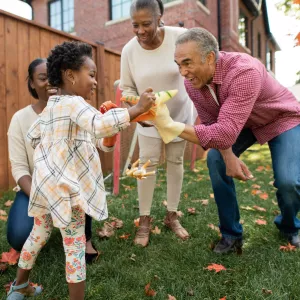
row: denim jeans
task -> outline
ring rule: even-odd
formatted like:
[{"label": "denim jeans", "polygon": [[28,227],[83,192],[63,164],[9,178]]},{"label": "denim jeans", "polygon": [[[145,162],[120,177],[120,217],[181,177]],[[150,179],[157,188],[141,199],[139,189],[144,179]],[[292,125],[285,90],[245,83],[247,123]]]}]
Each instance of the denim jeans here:
[{"label": "denim jeans", "polygon": [[[269,147],[271,154],[274,177],[274,185],[277,189],[276,195],[281,214],[275,218],[274,222],[279,230],[284,234],[289,235],[297,235],[300,227],[300,222],[297,218],[297,214],[300,208],[300,148],[299,144],[300,138],[300,125],[299,125],[279,135],[268,142]],[[242,237],[243,229],[241,224],[239,223],[240,217],[234,182],[231,177],[226,176],[226,167],[222,157],[219,151],[215,149],[211,149],[208,154],[207,161],[211,180],[215,198],[218,209],[220,225],[220,230],[223,236],[234,239]],[[232,149],[236,156],[239,156],[252,145],[257,141],[251,130],[245,128],[240,134]]]},{"label": "denim jeans", "polygon": [[[13,203],[8,216],[7,227],[7,238],[8,242],[11,246],[13,248],[17,251],[21,251],[21,250],[29,235],[33,227],[33,222],[34,224],[33,218],[28,216],[28,212],[29,198],[23,191],[16,192],[16,196]],[[91,239],[92,235],[92,218],[86,214],[85,232],[87,241]]]}]

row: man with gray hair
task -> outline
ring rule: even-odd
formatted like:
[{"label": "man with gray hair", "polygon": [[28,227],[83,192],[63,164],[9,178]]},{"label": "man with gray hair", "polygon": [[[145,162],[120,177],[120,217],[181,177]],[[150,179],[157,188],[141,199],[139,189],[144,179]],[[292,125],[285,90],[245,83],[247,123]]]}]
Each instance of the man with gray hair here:
[{"label": "man with gray hair", "polygon": [[242,228],[233,178],[245,181],[254,177],[246,166],[238,157],[252,145],[257,142],[261,144],[268,142],[271,153],[275,181],[274,185],[277,189],[277,201],[282,214],[275,218],[275,224],[288,242],[299,248],[300,244],[298,233],[300,222],[296,217],[300,207],[300,106],[291,92],[270,76],[265,67],[260,61],[244,53],[224,52],[218,50],[218,42],[212,34],[203,28],[193,28],[180,35],[176,41],[175,60],[179,68],[181,75],[185,77],[185,86],[190,98],[194,103],[201,121],[200,125],[190,126],[174,122],[167,116],[157,118],[155,126],[159,129],[161,125],[170,134],[169,139],[173,138],[172,134],[197,144],[209,150],[207,161],[211,180],[219,215],[220,227],[222,237],[214,249],[215,253],[226,253],[242,246]]}]

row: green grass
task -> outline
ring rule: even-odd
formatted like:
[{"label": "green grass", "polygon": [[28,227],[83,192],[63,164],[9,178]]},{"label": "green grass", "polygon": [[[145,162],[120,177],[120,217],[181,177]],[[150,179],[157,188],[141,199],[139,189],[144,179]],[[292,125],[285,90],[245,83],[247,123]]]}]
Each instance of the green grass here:
[{"label": "green grass", "polygon": [[[135,230],[133,220],[138,217],[136,181],[127,178],[121,181],[121,191],[118,197],[108,196],[110,216],[124,220],[124,227],[116,232],[115,236],[107,240],[99,240],[94,233],[93,241],[103,253],[95,265],[88,266],[87,273],[86,299],[136,300],[149,299],[145,294],[144,286],[151,281],[151,286],[157,293],[155,299],[168,299],[168,294],[175,296],[177,300],[182,299],[219,299],[227,295],[227,300],[236,299],[300,299],[300,261],[299,252],[280,252],[278,246],[286,244],[280,238],[273,222],[278,207],[271,202],[276,201],[275,190],[269,183],[273,179],[272,170],[256,171],[256,167],[270,165],[269,148],[254,146],[243,157],[255,176],[255,181],[236,183],[240,206],[251,206],[256,205],[266,208],[267,212],[241,210],[241,217],[244,221],[245,241],[242,255],[232,254],[219,257],[211,251],[210,245],[218,239],[218,233],[206,226],[210,223],[218,225],[217,209],[214,200],[209,197],[212,192],[205,161],[197,161],[196,168],[199,172],[194,173],[186,166],[182,195],[179,209],[183,212],[182,222],[191,234],[190,241],[182,242],[162,225],[165,209],[161,202],[166,199],[165,171],[160,169],[154,198],[152,213],[155,225],[162,229],[160,235],[152,235],[150,244],[145,250],[132,245]],[[31,281],[43,284],[44,292],[40,299],[65,300],[68,294],[64,271],[64,255],[59,230],[54,230],[51,239],[38,258],[36,265],[32,272]],[[10,266],[7,272],[0,276],[0,299],[5,297],[2,286],[15,277],[16,266]],[[0,252],[6,251],[10,248],[6,241],[5,223],[0,221]],[[203,269],[211,263],[223,264],[229,270],[216,273]],[[266,200],[260,199],[258,195],[251,195],[252,184],[259,184],[261,192],[266,192],[270,197]],[[255,225],[255,220],[262,216],[267,222],[266,226]],[[8,192],[0,202],[0,209],[4,209],[4,200],[13,197]],[[192,202],[198,199],[209,199],[209,204],[205,207],[199,202]],[[196,207],[196,215],[189,215],[186,209],[190,207]],[[127,241],[118,237],[124,233],[132,234]],[[270,295],[263,293],[262,288],[273,291]],[[94,229],[101,227],[102,223],[94,222]],[[132,186],[132,190],[126,191],[123,185]],[[129,258],[135,253],[135,262]]]}]

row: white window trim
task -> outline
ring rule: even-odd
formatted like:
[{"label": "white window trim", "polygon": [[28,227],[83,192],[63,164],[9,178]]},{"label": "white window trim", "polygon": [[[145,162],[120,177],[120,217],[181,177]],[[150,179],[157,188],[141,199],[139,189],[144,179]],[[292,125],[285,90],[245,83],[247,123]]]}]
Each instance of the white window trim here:
[{"label": "white window trim", "polygon": [[[106,22],[105,21],[105,26],[108,26],[116,24],[130,20],[130,16],[126,17],[124,17],[114,20],[110,20]],[[182,4],[184,3],[184,0],[177,0],[164,4],[164,8],[167,9],[167,8]],[[200,3],[208,12],[208,14],[210,14],[209,10],[204,6]]]},{"label": "white window trim", "polygon": [[210,15],[210,10],[204,5],[200,2],[201,1],[195,0],[198,2],[196,2],[199,7],[208,15]]}]

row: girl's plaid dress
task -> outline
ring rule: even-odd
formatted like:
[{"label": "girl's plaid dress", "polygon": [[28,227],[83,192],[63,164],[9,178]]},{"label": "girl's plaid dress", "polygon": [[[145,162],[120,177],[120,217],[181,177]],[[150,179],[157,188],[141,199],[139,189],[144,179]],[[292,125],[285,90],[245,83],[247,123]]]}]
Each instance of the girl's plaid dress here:
[{"label": "girl's plaid dress", "polygon": [[89,215],[98,220],[102,220],[108,217],[103,177],[99,155],[96,146],[101,149],[101,142],[100,138],[114,135],[129,126],[129,115],[127,109],[118,108],[102,114],[90,105],[82,98],[78,96],[51,96],[46,107],[37,120],[28,131],[27,138],[35,149],[34,156],[34,167],[28,212],[29,216],[36,217],[51,213],[54,226],[64,228],[70,223],[72,212],[71,207],[78,205]]}]

